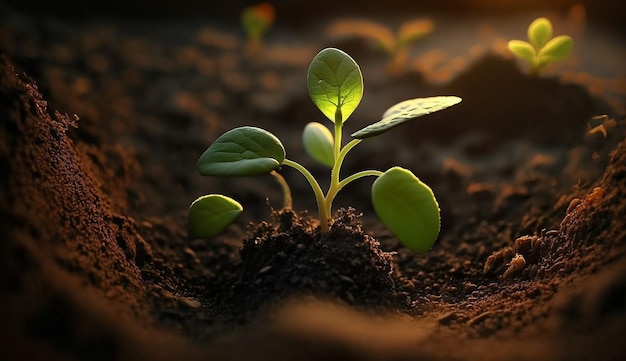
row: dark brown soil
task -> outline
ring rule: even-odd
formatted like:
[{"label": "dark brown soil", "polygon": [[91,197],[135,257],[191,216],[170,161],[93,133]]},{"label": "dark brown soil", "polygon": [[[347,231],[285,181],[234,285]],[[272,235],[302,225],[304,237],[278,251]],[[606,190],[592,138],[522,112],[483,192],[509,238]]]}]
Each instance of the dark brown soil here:
[{"label": "dark brown soil", "polygon": [[[443,85],[430,84],[422,74],[411,71],[396,79],[381,73],[380,55],[354,43],[345,43],[365,71],[366,95],[349,126],[357,130],[394,102],[412,97],[445,94],[462,96],[463,103],[363,143],[346,162],[345,174],[366,168],[386,169],[397,164],[411,169],[435,190],[442,212],[442,231],[432,251],[419,257],[403,247],[375,218],[368,196],[371,184],[366,181],[348,186],[336,201],[337,213],[330,232],[322,234],[310,214],[275,210],[281,195],[271,178],[206,179],[195,174],[196,157],[223,131],[242,124],[262,126],[282,138],[290,158],[301,160],[323,178],[323,171],[307,160],[298,135],[305,122],[321,118],[309,100],[302,82],[308,62],[319,48],[315,33],[302,37],[310,43],[270,46],[256,59],[245,56],[236,31],[227,25],[220,29],[167,25],[139,27],[107,18],[79,24],[14,11],[2,18],[0,73],[0,277],[0,359],[5,360],[499,360],[621,360],[626,349],[622,340],[626,330],[626,130],[623,110],[586,87],[555,77],[530,78],[512,61],[494,53],[481,56]],[[189,240],[186,230],[186,209],[196,196],[218,191],[237,198],[245,207],[244,216],[220,236],[210,240]],[[293,188],[296,210],[316,209],[308,184],[295,173],[282,171]],[[590,116],[607,113],[615,122],[605,135],[587,133]]]}]

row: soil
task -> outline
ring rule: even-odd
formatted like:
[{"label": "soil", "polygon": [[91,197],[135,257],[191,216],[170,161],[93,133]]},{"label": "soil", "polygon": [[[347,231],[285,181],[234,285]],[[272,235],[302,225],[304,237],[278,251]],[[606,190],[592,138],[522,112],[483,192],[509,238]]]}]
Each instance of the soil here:
[{"label": "soil", "polygon": [[[358,40],[322,40],[322,26],[307,24],[306,29],[279,29],[259,54],[249,54],[234,22],[148,21],[106,17],[79,22],[43,14],[31,15],[4,5],[0,36],[0,228],[3,240],[0,244],[0,360],[462,360],[618,360],[624,356],[626,327],[626,129],[623,76],[607,82],[582,69],[531,78],[518,63],[496,50],[468,56],[462,67],[423,68],[427,56],[410,63],[402,75],[385,74],[384,55]],[[245,124],[266,128],[283,140],[289,158],[299,160],[324,180],[325,170],[308,159],[299,142],[302,126],[322,117],[310,101],[303,81],[309,61],[320,48],[331,45],[345,48],[362,67],[366,84],[363,102],[346,125],[352,131],[374,121],[390,104],[416,96],[459,95],[464,102],[362,143],[345,162],[345,174],[368,168],[407,167],[433,188],[441,208],[442,232],[429,253],[417,256],[402,246],[376,219],[368,196],[371,183],[365,180],[347,186],[337,199],[334,222],[329,233],[319,233],[313,195],[302,177],[286,168],[281,171],[292,187],[296,211],[280,209],[281,193],[271,177],[224,179],[200,177],[194,169],[197,158],[215,138],[228,129]],[[209,240],[188,239],[185,210],[196,197],[212,191],[230,195],[244,204],[244,215],[221,235]],[[593,116],[606,114],[605,133],[589,131]]]}]

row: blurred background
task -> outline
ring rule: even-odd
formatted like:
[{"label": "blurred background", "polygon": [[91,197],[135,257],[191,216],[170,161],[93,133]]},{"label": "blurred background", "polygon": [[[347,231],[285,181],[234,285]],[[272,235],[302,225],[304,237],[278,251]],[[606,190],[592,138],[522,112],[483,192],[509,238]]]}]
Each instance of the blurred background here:
[{"label": "blurred background", "polygon": [[[382,14],[401,13],[409,11],[442,11],[461,14],[469,12],[500,13],[534,10],[540,11],[545,10],[565,11],[573,5],[580,3],[587,9],[590,19],[600,19],[604,23],[611,26],[620,26],[624,32],[623,18],[626,6],[623,0],[554,0],[550,1],[538,0],[512,0],[508,1],[492,0],[386,0],[385,3],[348,0],[323,0],[311,1],[276,0],[272,2],[280,12],[277,21],[285,23],[314,21],[320,16],[329,14],[336,15]],[[238,16],[243,7],[255,4],[260,1],[248,0],[214,1],[210,0],[180,0],[176,1],[162,0],[94,0],[90,1],[70,0],[49,1],[45,0],[3,0],[12,6],[35,13],[49,14],[53,13],[64,16],[101,15],[114,15],[144,17],[149,16],[174,16],[212,15],[217,17],[228,16]]]}]

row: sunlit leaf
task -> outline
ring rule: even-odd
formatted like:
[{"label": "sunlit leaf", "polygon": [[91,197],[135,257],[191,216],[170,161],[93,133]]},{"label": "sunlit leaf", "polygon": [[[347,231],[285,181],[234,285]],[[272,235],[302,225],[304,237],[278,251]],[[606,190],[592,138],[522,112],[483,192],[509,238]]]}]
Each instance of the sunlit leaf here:
[{"label": "sunlit leaf", "polygon": [[195,200],[191,205],[188,211],[188,232],[190,237],[194,239],[201,238],[209,238],[218,234],[231,224],[243,210],[243,207],[236,201],[229,197],[217,194],[213,194],[203,196]]},{"label": "sunlit leaf", "polygon": [[529,43],[525,41],[517,40],[512,40],[508,42],[508,47],[511,52],[518,58],[523,59],[532,63],[536,56],[536,52],[533,46]]},{"label": "sunlit leaf", "polygon": [[571,37],[566,35],[561,35],[552,39],[546,43],[539,53],[539,57],[543,60],[550,62],[562,60],[566,58],[571,52],[573,47],[573,41]]},{"label": "sunlit leaf", "polygon": [[536,19],[529,25],[528,32],[528,38],[531,44],[538,50],[542,48],[552,36],[553,30],[551,22],[547,18],[541,17]]},{"label": "sunlit leaf", "polygon": [[197,167],[201,175],[210,176],[247,176],[267,173],[281,165],[285,158],[285,150],[279,139],[269,132],[259,128],[246,126],[233,129],[220,136],[201,156],[198,161]]},{"label": "sunlit leaf", "polygon": [[339,49],[331,48],[326,48],[317,54],[312,61],[308,70],[307,80],[309,93],[313,102],[327,118],[334,122],[342,123],[349,117],[359,104],[363,93],[363,78],[359,67],[355,61],[347,54]]},{"label": "sunlit leaf", "polygon": [[383,115],[383,119],[352,134],[352,138],[362,139],[375,136],[383,133],[394,127],[412,119],[417,118],[444,109],[459,103],[462,99],[455,96],[436,96],[438,97],[417,98],[404,101],[397,104],[388,109]]},{"label": "sunlit leaf", "polygon": [[438,204],[431,189],[417,178],[411,171],[400,167],[392,167],[375,180],[372,186],[372,200],[375,211],[382,222],[394,235],[402,243],[411,250],[417,253],[423,253],[429,250],[437,238],[440,228],[440,212]]},{"label": "sunlit leaf", "polygon": [[333,151],[334,141],[333,136],[329,129],[321,123],[315,122],[310,122],[305,127],[303,133],[303,140],[304,148],[311,157],[319,162],[332,168],[334,164],[334,158]]}]

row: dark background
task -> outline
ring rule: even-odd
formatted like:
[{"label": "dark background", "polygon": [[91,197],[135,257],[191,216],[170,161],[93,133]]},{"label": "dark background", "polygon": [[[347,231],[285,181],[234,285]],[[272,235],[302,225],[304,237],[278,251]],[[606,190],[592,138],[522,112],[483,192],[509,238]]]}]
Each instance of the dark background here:
[{"label": "dark background", "polygon": [[[626,10],[626,2],[619,0],[587,0],[583,1],[569,0],[511,0],[507,1],[497,0],[400,0],[370,1],[336,0],[297,1],[289,0],[270,1],[278,11],[277,22],[287,24],[315,21],[317,16],[328,15],[358,15],[362,13],[377,13],[381,14],[400,13],[410,11],[439,11],[451,13],[480,12],[487,13],[507,13],[524,10],[545,10],[566,11],[573,5],[580,3],[585,6],[589,19],[601,20],[604,24],[626,31],[622,21]],[[243,7],[261,2],[257,0],[234,0],[224,1],[202,0],[93,0],[61,0],[57,1],[41,0],[3,0],[2,2],[31,13],[52,14],[69,17],[77,17],[97,15],[111,15],[143,18],[148,17],[194,16],[198,15],[222,17],[239,16]]]}]

